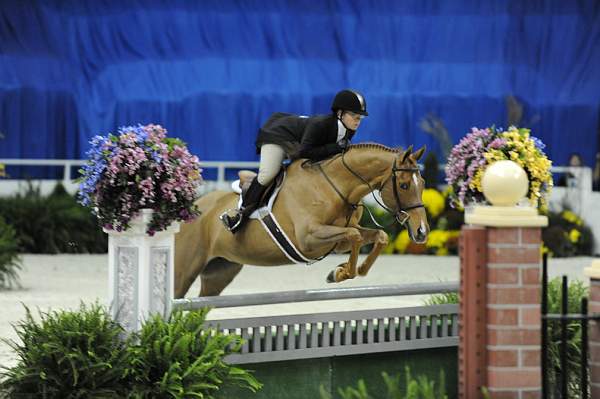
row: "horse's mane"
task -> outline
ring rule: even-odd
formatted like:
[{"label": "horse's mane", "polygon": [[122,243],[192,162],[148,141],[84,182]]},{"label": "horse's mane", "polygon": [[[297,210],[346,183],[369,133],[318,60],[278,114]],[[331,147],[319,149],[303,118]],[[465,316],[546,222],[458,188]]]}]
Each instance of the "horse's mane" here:
[{"label": "horse's mane", "polygon": [[352,149],[376,149],[388,152],[396,153],[403,152],[403,149],[400,147],[396,147],[392,148],[385,145],[373,142],[366,142],[364,143],[360,143],[352,144],[347,148]]},{"label": "horse's mane", "polygon": [[[347,149],[372,149],[379,150],[387,152],[396,153],[403,153],[404,149],[401,147],[396,147],[392,148],[382,144],[373,142],[367,142],[363,143],[350,144]],[[343,153],[339,152],[341,153],[336,154],[329,158],[324,159],[320,161],[314,162],[306,161],[302,164],[304,168],[306,165],[327,164],[337,159],[342,157]]]}]

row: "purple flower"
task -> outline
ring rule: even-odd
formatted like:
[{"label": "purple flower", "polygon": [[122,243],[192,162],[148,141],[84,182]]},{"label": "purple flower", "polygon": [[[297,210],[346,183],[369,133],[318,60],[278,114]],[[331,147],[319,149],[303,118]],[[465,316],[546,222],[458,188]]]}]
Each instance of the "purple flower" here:
[{"label": "purple flower", "polygon": [[543,154],[544,154],[544,150],[546,146],[539,138],[532,136],[530,136],[530,138],[534,143],[535,147]]},{"label": "purple flower", "polygon": [[166,228],[174,221],[190,221],[199,214],[194,204],[196,197],[197,187],[202,181],[198,158],[190,154],[184,143],[180,140],[166,137],[166,130],[158,125],[138,125],[121,127],[118,135],[96,136],[90,141],[90,148],[87,153],[89,159],[82,169],[78,196],[81,204],[92,208],[105,227],[120,231],[128,229],[132,217],[138,214],[141,209],[149,207],[155,210],[147,232],[151,235]]}]

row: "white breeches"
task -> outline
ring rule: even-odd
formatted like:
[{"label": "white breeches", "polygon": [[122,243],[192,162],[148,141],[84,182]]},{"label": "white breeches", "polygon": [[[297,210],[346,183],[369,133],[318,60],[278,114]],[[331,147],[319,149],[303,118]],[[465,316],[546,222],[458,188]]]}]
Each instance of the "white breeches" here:
[{"label": "white breeches", "polygon": [[282,147],[276,144],[263,144],[261,147],[259,172],[257,177],[258,183],[264,186],[271,182],[276,176],[280,170],[283,161],[286,156],[285,152]]}]

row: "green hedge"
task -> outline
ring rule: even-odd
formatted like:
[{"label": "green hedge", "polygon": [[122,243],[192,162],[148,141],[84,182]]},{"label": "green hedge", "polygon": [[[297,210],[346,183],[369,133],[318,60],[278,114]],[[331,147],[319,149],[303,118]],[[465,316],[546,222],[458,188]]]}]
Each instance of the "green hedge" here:
[{"label": "green hedge", "polygon": [[18,242],[14,228],[6,223],[3,217],[0,215],[0,289],[5,288],[9,288],[18,284],[19,280],[18,276],[18,272],[21,268],[21,264],[18,252],[19,251]]},{"label": "green hedge", "polygon": [[108,238],[97,223],[96,217],[91,214],[90,210],[78,204],[74,196],[67,193],[60,183],[49,196],[45,197],[41,195],[38,189],[30,185],[24,192],[11,197],[0,198],[0,217],[4,218],[7,223],[12,226],[19,240],[19,251],[23,253],[44,253],[48,254],[67,253],[106,253],[108,246]]}]

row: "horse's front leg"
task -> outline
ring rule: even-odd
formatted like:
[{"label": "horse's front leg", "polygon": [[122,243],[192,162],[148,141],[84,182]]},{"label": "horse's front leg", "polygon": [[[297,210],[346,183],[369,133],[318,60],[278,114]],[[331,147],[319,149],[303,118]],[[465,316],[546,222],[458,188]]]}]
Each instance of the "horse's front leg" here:
[{"label": "horse's front leg", "polygon": [[358,274],[361,276],[366,276],[374,262],[380,254],[383,249],[388,245],[389,239],[387,233],[382,230],[376,230],[372,229],[360,228],[364,239],[365,239],[366,243],[375,243],[371,251],[367,256],[358,269]]},{"label": "horse's front leg", "polygon": [[341,227],[330,225],[314,225],[309,228],[309,231],[301,245],[305,251],[316,247],[320,247],[329,244],[333,245],[345,241],[351,243],[351,253],[348,262],[341,264],[327,276],[327,282],[340,282],[345,280],[354,278],[357,273],[357,263],[359,250],[363,243],[362,235],[358,229],[353,227]]},{"label": "horse's front leg", "polygon": [[[381,252],[387,245],[389,241],[388,235],[382,230],[365,228],[355,224],[353,227],[359,230],[363,239],[362,245],[374,244],[374,245],[371,251],[367,256],[358,269],[358,274],[362,276],[366,275]],[[345,252],[349,250],[352,244],[348,242],[341,242],[336,248],[336,252]]]}]

